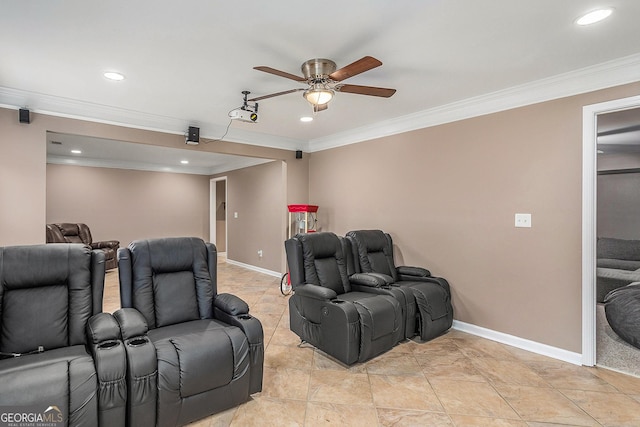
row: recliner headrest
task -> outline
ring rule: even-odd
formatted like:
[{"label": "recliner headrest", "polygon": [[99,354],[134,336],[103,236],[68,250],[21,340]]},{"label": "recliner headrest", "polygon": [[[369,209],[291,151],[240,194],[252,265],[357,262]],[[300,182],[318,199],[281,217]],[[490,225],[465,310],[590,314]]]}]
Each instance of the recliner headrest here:
[{"label": "recliner headrest", "polygon": [[347,237],[354,239],[360,245],[364,246],[367,252],[379,252],[383,251],[387,248],[388,244],[388,240],[384,232],[380,230],[361,230],[359,231],[351,231],[347,233]]},{"label": "recliner headrest", "polygon": [[332,257],[336,257],[340,250],[340,242],[338,236],[330,232],[324,232],[320,233],[300,234],[295,237],[301,241],[306,252],[310,252],[315,259],[319,259]]},{"label": "recliner headrest", "polygon": [[[141,253],[145,254],[145,260],[154,273],[159,273],[185,271],[190,271],[193,269],[194,259],[206,260],[207,254],[205,244],[201,239],[189,238],[159,238],[161,239],[140,240],[131,242],[129,249],[134,253]],[[147,255],[148,254],[153,254],[153,256]]]},{"label": "recliner headrest", "polygon": [[332,289],[338,294],[351,291],[347,273],[346,259],[343,250],[343,246],[341,240],[336,234],[329,232],[313,233],[296,235],[296,239],[300,241],[302,248],[303,265],[305,282],[318,285]]}]

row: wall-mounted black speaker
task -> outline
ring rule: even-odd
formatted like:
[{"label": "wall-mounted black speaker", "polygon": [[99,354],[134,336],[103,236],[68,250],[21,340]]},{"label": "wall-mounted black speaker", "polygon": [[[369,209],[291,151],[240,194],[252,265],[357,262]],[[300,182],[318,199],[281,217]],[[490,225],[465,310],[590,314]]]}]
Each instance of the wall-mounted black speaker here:
[{"label": "wall-mounted black speaker", "polygon": [[188,131],[188,141],[194,142],[197,143],[199,142],[199,128],[197,127],[189,126]]},{"label": "wall-mounted black speaker", "polygon": [[303,156],[303,154],[301,150],[297,150],[295,155],[296,159],[301,159]]},{"label": "wall-mounted black speaker", "polygon": [[27,109],[21,109],[23,108],[19,109],[19,122],[22,123],[30,123],[30,111]]}]

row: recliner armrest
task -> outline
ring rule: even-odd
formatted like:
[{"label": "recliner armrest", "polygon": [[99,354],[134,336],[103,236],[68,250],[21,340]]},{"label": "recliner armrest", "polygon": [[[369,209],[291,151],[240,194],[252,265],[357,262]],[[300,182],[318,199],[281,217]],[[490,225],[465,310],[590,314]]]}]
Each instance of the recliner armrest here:
[{"label": "recliner armrest", "polygon": [[91,247],[94,249],[118,249],[120,242],[115,240],[110,240],[112,241],[103,241],[95,242],[91,243]]},{"label": "recliner armrest", "polygon": [[320,286],[316,285],[308,284],[303,284],[305,285],[300,285],[295,288],[295,293],[300,296],[324,301],[325,300],[331,300],[337,298],[337,294],[334,290]]},{"label": "recliner armrest", "polygon": [[397,266],[397,272],[401,275],[416,277],[427,277],[431,276],[430,271],[426,269],[421,267],[405,266]]},{"label": "recliner armrest", "polygon": [[138,310],[131,308],[121,308],[114,313],[113,315],[119,326],[123,339],[127,340],[134,337],[146,335],[148,331],[148,325],[143,315]]},{"label": "recliner armrest", "polygon": [[388,285],[394,283],[393,278],[387,275],[379,273],[357,273],[350,276],[349,280],[352,284],[373,287],[380,287]]},{"label": "recliner armrest", "polygon": [[86,327],[86,332],[91,344],[99,344],[110,341],[120,341],[121,337],[120,328],[117,322],[111,314],[107,313],[98,313],[90,318]]},{"label": "recliner armrest", "polygon": [[230,315],[237,316],[235,315],[248,314],[249,312],[249,307],[245,301],[235,295],[230,294],[226,293],[222,293],[217,295],[214,300],[214,307]]},{"label": "recliner armrest", "polygon": [[123,337],[127,363],[127,372],[126,381],[128,390],[127,409],[128,426],[152,427],[156,425],[157,371],[157,365],[156,350],[154,345],[147,336],[148,326],[144,316],[134,308],[121,308],[115,312],[113,316],[117,320]]},{"label": "recliner armrest", "polygon": [[125,349],[121,339],[120,328],[114,317],[108,313],[98,313],[90,318],[86,326],[89,347],[93,357],[98,380],[99,418],[99,425],[124,425],[126,417],[127,391],[126,377],[127,365]]},{"label": "recliner armrest", "polygon": [[251,394],[262,391],[262,387],[264,356],[264,334],[261,322],[256,318],[249,314],[249,307],[242,299],[234,295],[222,293],[217,295],[214,301],[214,317],[230,325],[236,326],[241,329],[247,338],[249,346],[251,365],[249,393]]}]

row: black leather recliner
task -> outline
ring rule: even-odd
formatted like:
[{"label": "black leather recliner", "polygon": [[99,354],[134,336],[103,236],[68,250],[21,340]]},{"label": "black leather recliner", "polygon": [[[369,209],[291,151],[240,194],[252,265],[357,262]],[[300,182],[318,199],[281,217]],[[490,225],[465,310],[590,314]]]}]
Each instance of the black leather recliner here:
[{"label": "black leather recliner", "polygon": [[302,339],[347,365],[357,362],[363,362],[392,348],[404,338],[403,329],[404,321],[401,305],[393,296],[357,291],[353,290],[348,278],[346,260],[342,239],[330,232],[299,234],[285,242],[289,272],[294,293],[289,299],[290,329]]},{"label": "black leather recliner", "polygon": [[450,286],[446,279],[432,276],[429,271],[421,267],[395,266],[393,255],[393,243],[390,235],[380,230],[359,230],[347,232],[346,238],[352,243],[355,268],[357,273],[374,273],[386,279],[388,283],[411,289],[415,296],[417,308],[416,312],[417,330],[422,340],[428,340],[436,337],[447,331],[452,326],[453,318],[453,308],[451,302]]},{"label": "black leather recliner", "polygon": [[113,314],[120,324],[129,362],[127,380],[129,385],[128,424],[137,426],[173,426],[185,424],[245,402],[251,394],[261,391],[264,350],[262,324],[250,315],[248,305],[238,297],[230,294],[216,294],[217,254],[215,246],[197,238],[164,238],[159,239],[135,241],[118,251],[119,274],[122,309]]},{"label": "black leather recliner", "polygon": [[404,321],[402,328],[401,338],[409,339],[416,335],[416,299],[414,293],[411,289],[394,284],[390,284],[385,276],[374,273],[356,273],[352,245],[348,238],[338,237],[342,245],[346,261],[347,273],[352,291],[380,294],[394,297],[400,304]]},{"label": "black leather recliner", "polygon": [[126,394],[126,361],[118,324],[110,314],[101,312],[105,272],[104,253],[81,244],[49,244],[43,245],[0,247],[0,402],[5,413],[32,414],[57,425],[80,426],[125,426]]}]

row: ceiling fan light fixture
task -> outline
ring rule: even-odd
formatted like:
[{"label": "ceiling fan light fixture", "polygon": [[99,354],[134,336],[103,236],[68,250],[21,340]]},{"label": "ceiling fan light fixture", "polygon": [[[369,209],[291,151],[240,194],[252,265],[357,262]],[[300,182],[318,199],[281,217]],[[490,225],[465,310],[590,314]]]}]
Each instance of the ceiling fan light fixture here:
[{"label": "ceiling fan light fixture", "polygon": [[321,84],[314,84],[311,88],[304,91],[303,95],[306,100],[313,105],[323,105],[331,101],[335,93],[334,91]]}]

